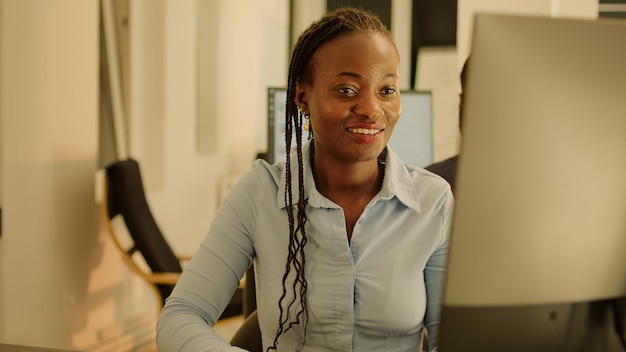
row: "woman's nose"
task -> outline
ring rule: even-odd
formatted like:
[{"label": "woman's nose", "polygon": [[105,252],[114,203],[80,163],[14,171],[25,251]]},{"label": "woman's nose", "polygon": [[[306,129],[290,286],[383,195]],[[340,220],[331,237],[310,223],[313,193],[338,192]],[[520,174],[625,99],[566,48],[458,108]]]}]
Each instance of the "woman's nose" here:
[{"label": "woman's nose", "polygon": [[377,94],[370,93],[368,94],[362,94],[356,101],[356,105],[353,110],[356,114],[360,115],[365,116],[371,119],[374,119],[382,115],[384,112],[382,108],[380,98]]}]

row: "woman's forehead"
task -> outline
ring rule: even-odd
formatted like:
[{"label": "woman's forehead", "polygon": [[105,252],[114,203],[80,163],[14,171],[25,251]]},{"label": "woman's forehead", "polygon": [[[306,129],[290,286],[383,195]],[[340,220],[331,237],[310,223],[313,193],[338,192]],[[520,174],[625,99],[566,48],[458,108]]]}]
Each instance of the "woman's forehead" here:
[{"label": "woman's forehead", "polygon": [[315,52],[312,57],[312,62],[315,75],[320,70],[328,70],[340,72],[352,72],[352,70],[367,69],[377,65],[381,70],[391,71],[384,74],[396,73],[399,68],[399,57],[396,49],[393,43],[388,37],[381,33],[373,32],[358,32],[338,36],[321,45]]}]

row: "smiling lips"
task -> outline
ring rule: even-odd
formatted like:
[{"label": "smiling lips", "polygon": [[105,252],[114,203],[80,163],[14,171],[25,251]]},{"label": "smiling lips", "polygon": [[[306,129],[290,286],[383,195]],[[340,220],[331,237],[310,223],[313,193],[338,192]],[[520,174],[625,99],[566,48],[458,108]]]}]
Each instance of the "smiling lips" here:
[{"label": "smiling lips", "polygon": [[354,133],[366,135],[375,135],[383,131],[381,130],[383,129],[377,129],[357,128],[348,128],[348,131]]}]

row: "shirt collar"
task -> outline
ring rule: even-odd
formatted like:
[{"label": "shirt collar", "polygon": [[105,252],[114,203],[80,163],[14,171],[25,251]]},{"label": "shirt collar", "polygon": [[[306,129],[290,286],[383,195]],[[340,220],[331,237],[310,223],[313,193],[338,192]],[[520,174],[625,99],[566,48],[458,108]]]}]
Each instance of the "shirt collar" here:
[{"label": "shirt collar", "polygon": [[394,196],[407,207],[419,213],[421,209],[415,186],[416,187],[414,179],[411,175],[406,165],[396,153],[392,149],[389,144],[379,158],[379,162],[385,163],[385,175],[381,191],[379,193],[379,198],[386,200],[392,199]]},{"label": "shirt collar", "polygon": [[[406,206],[418,212],[420,211],[420,206],[416,191],[414,182],[405,164],[388,145],[379,158],[379,162],[385,164],[385,176],[383,182],[382,189],[376,197],[381,200],[389,200],[395,197]],[[302,145],[303,168],[304,184],[304,198],[307,199],[309,204],[314,207],[321,207],[336,208],[336,205],[318,192],[315,185],[310,162],[310,157],[312,145],[312,139]],[[299,198],[298,181],[298,165],[296,153],[292,153],[291,158],[291,162],[292,204],[296,204]],[[281,209],[286,207],[286,166],[284,166],[281,173],[277,197],[277,203]]]}]

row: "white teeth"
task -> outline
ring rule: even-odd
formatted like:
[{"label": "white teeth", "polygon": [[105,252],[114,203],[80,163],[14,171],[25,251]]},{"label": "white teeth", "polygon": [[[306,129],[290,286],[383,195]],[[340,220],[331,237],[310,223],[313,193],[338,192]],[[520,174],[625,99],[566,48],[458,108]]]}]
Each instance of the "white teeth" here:
[{"label": "white teeth", "polygon": [[373,135],[378,133],[382,130],[377,129],[373,129],[357,128],[349,128],[348,131],[355,133],[369,135]]}]

